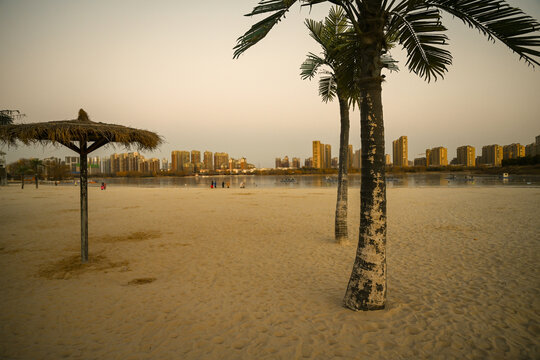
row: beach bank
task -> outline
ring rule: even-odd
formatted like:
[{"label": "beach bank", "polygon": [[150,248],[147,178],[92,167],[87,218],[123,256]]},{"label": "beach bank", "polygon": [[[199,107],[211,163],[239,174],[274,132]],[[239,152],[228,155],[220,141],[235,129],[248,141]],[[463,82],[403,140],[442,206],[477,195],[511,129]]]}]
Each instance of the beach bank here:
[{"label": "beach bank", "polygon": [[79,187],[42,186],[38,188],[0,187],[0,287],[0,357],[11,359],[150,359],[287,359],[302,358],[325,359],[340,357],[348,359],[489,358],[537,358],[540,354],[540,237],[540,188],[391,188],[388,193],[388,307],[383,311],[355,313],[340,306],[355,255],[358,232],[359,189],[350,189],[350,244],[342,247],[332,242],[336,189],[214,189],[172,188],[157,189],[108,186],[106,191],[89,188],[89,264],[80,266]]}]

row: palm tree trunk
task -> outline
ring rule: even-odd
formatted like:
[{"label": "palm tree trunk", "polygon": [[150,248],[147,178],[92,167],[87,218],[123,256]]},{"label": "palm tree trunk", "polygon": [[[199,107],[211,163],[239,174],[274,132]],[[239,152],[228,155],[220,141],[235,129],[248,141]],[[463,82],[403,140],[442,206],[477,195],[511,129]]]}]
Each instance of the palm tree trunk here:
[{"label": "palm tree trunk", "polygon": [[38,179],[37,170],[36,172],[35,179],[35,184],[37,190],[38,188]]},{"label": "palm tree trunk", "polygon": [[384,139],[383,118],[381,96],[381,88],[379,83],[378,89],[370,89],[365,92],[361,104],[361,135],[362,157],[360,227],[359,240],[356,256],[344,301],[345,306],[354,310],[369,310],[384,309],[386,300],[386,195],[384,149]]},{"label": "palm tree trunk", "polygon": [[335,238],[336,242],[342,244],[348,242],[348,226],[347,222],[348,204],[348,158],[349,130],[350,126],[349,113],[349,106],[346,98],[338,95],[339,99],[341,129],[340,134],[339,162],[338,179],[338,186],[335,219]]},{"label": "palm tree trunk", "polygon": [[382,66],[380,59],[382,53],[384,21],[384,16],[381,12],[381,0],[367,0],[362,3],[363,18],[358,18],[358,23],[362,30],[359,38],[365,46],[359,59],[361,96],[360,106],[361,116],[361,140],[362,160],[361,183],[361,200],[359,239],[355,260],[344,300],[344,305],[353,310],[375,310],[384,308],[386,301],[386,231],[387,227],[386,216],[385,150],[384,145],[384,128],[382,102],[381,72]]},{"label": "palm tree trunk", "polygon": [[21,175],[21,189],[24,189],[24,175]]}]

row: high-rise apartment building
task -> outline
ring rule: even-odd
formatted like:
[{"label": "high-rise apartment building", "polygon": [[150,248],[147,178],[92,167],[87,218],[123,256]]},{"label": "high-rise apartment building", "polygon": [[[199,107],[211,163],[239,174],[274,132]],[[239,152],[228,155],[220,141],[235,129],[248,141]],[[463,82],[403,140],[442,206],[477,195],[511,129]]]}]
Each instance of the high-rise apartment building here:
[{"label": "high-rise apartment building", "polygon": [[162,158],[161,163],[161,170],[165,172],[167,172],[169,169],[169,160],[168,162],[167,158]]},{"label": "high-rise apartment building", "polygon": [[307,168],[314,168],[314,165],[313,158],[311,157],[304,159],[304,166]]},{"label": "high-rise apartment building", "polygon": [[322,169],[324,166],[324,145],[323,143],[322,145],[320,141],[313,141],[313,167],[318,169]]},{"label": "high-rise apartment building", "polygon": [[332,168],[332,162],[331,149],[331,145],[327,144],[325,144],[324,147],[324,163],[323,168],[327,169]]},{"label": "high-rise apartment building", "polygon": [[301,163],[300,158],[296,157],[293,157],[292,160],[292,168],[300,169],[299,168],[301,167]]},{"label": "high-rise apartment building", "polygon": [[515,159],[526,156],[525,155],[525,147],[518,143],[514,143],[512,144],[503,146],[503,159]]},{"label": "high-rise apartment building", "polygon": [[387,166],[392,165],[392,162],[390,154],[385,154],[385,165]]},{"label": "high-rise apartment building", "polygon": [[353,167],[353,162],[354,154],[353,147],[352,145],[348,145],[347,160],[347,168],[349,169]]},{"label": "high-rise apartment building", "polygon": [[353,168],[360,169],[361,167],[361,149],[359,149],[354,152],[353,161]]},{"label": "high-rise apartment building", "polygon": [[282,162],[281,158],[277,157],[276,159],[275,157],[275,168],[277,169],[282,167]]},{"label": "high-rise apartment building", "polygon": [[229,155],[226,153],[214,153],[214,169],[216,170],[227,169],[229,165]]},{"label": "high-rise apartment building", "polygon": [[192,150],[191,153],[191,161],[194,165],[195,164],[201,163],[201,152],[196,150]]},{"label": "high-rise apartment building", "polygon": [[[433,148],[430,150],[426,150],[426,162],[427,166],[447,166],[448,164],[447,153],[447,149],[444,147],[435,147],[437,148]],[[428,155],[429,157],[429,163],[428,160]]]},{"label": "high-rise apartment building", "polygon": [[282,159],[281,164],[281,166],[285,168],[289,168],[290,166],[290,164],[288,156],[286,156]]},{"label": "high-rise apartment building", "polygon": [[393,165],[395,166],[408,167],[408,143],[407,136],[402,136],[398,139],[393,141]]},{"label": "high-rise apartment building", "polygon": [[213,153],[209,151],[205,151],[204,153],[203,164],[203,168],[207,170],[212,170],[214,169],[213,162]]},{"label": "high-rise apartment building", "polygon": [[501,166],[503,157],[503,147],[496,144],[491,145],[482,146],[481,164],[484,165]]},{"label": "high-rise apartment building", "polygon": [[465,146],[458,147],[457,150],[457,163],[461,165],[463,165],[467,167],[474,167],[476,164],[475,148],[469,145],[463,145]]}]

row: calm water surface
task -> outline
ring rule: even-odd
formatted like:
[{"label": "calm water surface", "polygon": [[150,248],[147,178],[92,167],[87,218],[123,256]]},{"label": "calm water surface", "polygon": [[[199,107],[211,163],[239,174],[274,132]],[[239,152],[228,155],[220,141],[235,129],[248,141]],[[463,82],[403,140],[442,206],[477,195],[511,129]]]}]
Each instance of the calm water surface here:
[{"label": "calm water surface", "polygon": [[[229,175],[225,176],[200,176],[178,177],[130,178],[119,178],[91,179],[99,182],[104,181],[109,185],[133,186],[138,187],[187,187],[210,188],[211,182],[215,180],[220,188],[228,183],[231,188],[239,188],[241,183],[244,183],[246,188],[308,188],[337,187],[337,175],[326,176],[322,175],[308,175],[292,176],[270,175],[265,176],[255,175]],[[508,179],[504,179],[496,175],[486,175],[446,174],[442,173],[430,174],[410,174],[388,174],[387,179],[387,187],[421,187],[425,186],[446,187],[474,187],[499,186],[540,187],[540,175],[510,175]],[[360,174],[349,175],[349,187],[360,187]]]}]

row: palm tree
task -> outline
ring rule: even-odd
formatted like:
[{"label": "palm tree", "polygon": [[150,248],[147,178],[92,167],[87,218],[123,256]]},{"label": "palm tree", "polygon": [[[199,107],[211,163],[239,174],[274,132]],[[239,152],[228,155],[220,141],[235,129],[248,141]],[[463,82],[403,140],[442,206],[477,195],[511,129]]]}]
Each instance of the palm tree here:
[{"label": "palm tree", "polygon": [[43,161],[36,158],[32,158],[29,163],[32,171],[35,177],[35,182],[36,190],[38,187],[38,178],[42,171]]},{"label": "palm tree", "polygon": [[[347,55],[360,49],[354,37],[354,32],[342,8],[338,7],[332,7],[323,23],[309,19],[305,21],[306,26],[310,32],[310,36],[322,47],[322,57],[309,52],[306,59],[301,66],[301,78],[311,80],[320,71],[323,75],[319,80],[319,94],[324,102],[332,101],[336,96],[339,102],[340,114],[340,138],[339,155],[338,186],[335,217],[335,241],[342,244],[348,241],[347,217],[348,209],[348,185],[349,131],[350,127],[349,114],[350,104],[358,103],[359,93],[358,88],[349,86],[348,80],[358,70],[354,65],[347,61]],[[396,63],[390,56],[382,58],[383,67],[393,70],[398,70]],[[321,72],[321,66],[330,70],[323,69]]]},{"label": "palm tree", "polygon": [[407,65],[410,70],[428,81],[444,77],[452,60],[451,53],[443,48],[448,42],[440,13],[445,12],[461,20],[468,26],[477,30],[491,40],[498,40],[507,46],[529,65],[539,65],[540,50],[539,22],[502,0],[301,0],[261,0],[248,16],[270,13],[268,17],[256,23],[238,40],[234,50],[235,59],[266,36],[296,2],[310,6],[328,1],[343,8],[351,22],[362,50],[357,57],[348,59],[357,63],[360,70],[357,78],[349,79],[349,83],[353,83],[361,90],[360,107],[361,143],[362,153],[361,214],[359,239],[356,257],[344,299],[344,306],[354,310],[372,310],[385,308],[386,300],[386,203],[384,129],[381,93],[381,85],[383,78],[381,56],[387,52],[389,39],[395,39],[407,52]]},{"label": "palm tree", "polygon": [[31,167],[28,159],[19,159],[19,160],[15,162],[8,165],[8,170],[11,174],[15,174],[21,177],[21,189],[24,189],[24,185],[25,175],[29,173],[31,171]]},{"label": "palm tree", "polygon": [[340,86],[337,82],[338,77],[336,73],[344,70],[340,67],[342,63],[338,57],[338,48],[344,46],[345,37],[341,36],[346,32],[350,32],[350,28],[344,12],[341,8],[332,7],[324,23],[306,19],[305,23],[310,32],[310,36],[320,45],[323,51],[322,58],[310,52],[301,66],[301,78],[312,80],[323,65],[331,70],[323,70],[323,75],[319,80],[319,93],[324,102],[332,101],[336,96],[339,102],[341,130],[340,134],[339,157],[338,186],[335,219],[335,240],[339,243],[345,243],[348,239],[347,219],[348,173],[348,150],[350,121],[349,120],[349,99],[345,91],[346,86]]}]

